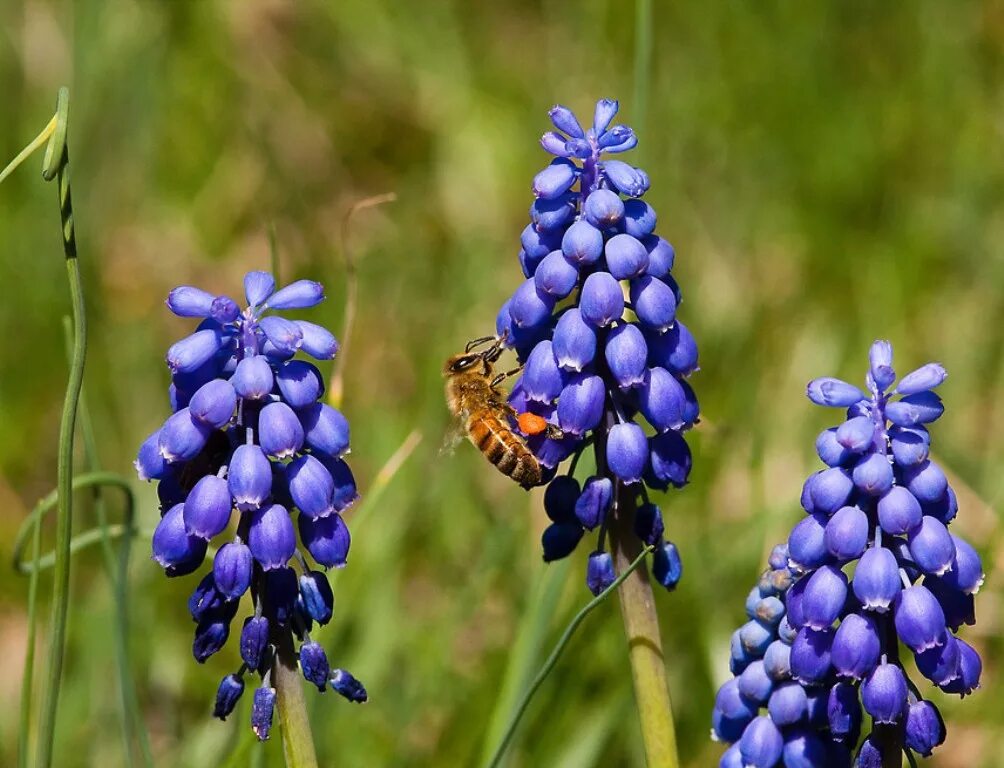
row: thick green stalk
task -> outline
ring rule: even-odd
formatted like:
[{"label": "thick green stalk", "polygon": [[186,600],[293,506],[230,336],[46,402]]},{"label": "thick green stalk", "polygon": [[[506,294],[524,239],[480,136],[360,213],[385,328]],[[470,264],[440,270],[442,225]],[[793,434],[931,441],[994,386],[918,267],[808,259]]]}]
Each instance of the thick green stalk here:
[{"label": "thick green stalk", "polygon": [[287,768],[317,768],[318,765],[308,716],[303,693],[303,681],[298,672],[297,659],[289,632],[284,632],[277,638],[278,645],[272,672],[276,693],[276,699],[285,760]]},{"label": "thick green stalk", "polygon": [[46,153],[44,176],[47,180],[56,177],[62,227],[64,251],[70,290],[74,325],[72,357],[60,424],[57,466],[58,509],[57,513],[56,546],[48,664],[48,682],[44,694],[38,738],[37,767],[48,768],[52,763],[55,726],[64,654],[70,583],[70,548],[72,529],[72,497],[74,429],[86,355],[86,324],[82,285],[77,256],[68,168],[69,159],[66,144],[67,90],[60,89],[57,109],[58,123]]},{"label": "thick green stalk", "polygon": [[[665,663],[653,591],[647,570],[644,566],[635,570],[620,586],[620,602],[634,684],[636,701],[649,768],[675,768],[679,766],[672,705],[665,668]],[[610,530],[612,551],[617,572],[622,573],[628,568],[641,549],[641,542],[633,533],[635,494],[617,483],[615,518]]]}]

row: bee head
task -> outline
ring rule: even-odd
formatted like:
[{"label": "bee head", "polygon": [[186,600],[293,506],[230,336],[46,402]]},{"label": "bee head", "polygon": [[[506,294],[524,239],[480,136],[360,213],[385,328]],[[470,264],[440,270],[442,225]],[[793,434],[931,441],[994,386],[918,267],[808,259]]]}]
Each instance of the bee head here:
[{"label": "bee head", "polygon": [[447,361],[444,370],[444,375],[449,375],[463,372],[469,370],[482,363],[484,357],[482,353],[466,353],[451,357]]}]

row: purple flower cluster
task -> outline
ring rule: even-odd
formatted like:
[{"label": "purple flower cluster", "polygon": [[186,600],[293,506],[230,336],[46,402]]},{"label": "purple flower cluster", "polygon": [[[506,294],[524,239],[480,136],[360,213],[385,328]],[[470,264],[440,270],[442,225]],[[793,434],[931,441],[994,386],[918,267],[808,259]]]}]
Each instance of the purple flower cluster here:
[{"label": "purple flower cluster", "polygon": [[234,300],[184,285],[170,292],[166,305],[176,316],[203,318],[196,332],[173,345],[166,354],[172,380],[169,392],[173,415],[141,445],[135,465],[141,479],[157,481],[162,517],[153,535],[153,558],[171,577],[189,574],[201,567],[212,539],[225,538],[215,554],[212,570],[204,576],[189,599],[189,609],[196,626],[192,653],[200,664],[225,645],[242,596],[249,591],[254,612],[245,619],[240,635],[241,669],[220,681],[214,714],[222,719],[232,712],[244,688],[244,673],[259,673],[263,682],[254,695],[251,726],[262,741],[268,737],[276,694],[270,683],[274,654],[284,635],[294,633],[300,641],[299,660],[304,677],[323,691],[328,685],[351,701],[366,701],[366,691],[347,671],[330,668],[322,647],[309,638],[313,623],[326,624],[332,616],[333,594],[324,572],[310,567],[296,540],[324,568],[345,566],[351,538],[341,515],[358,497],[352,473],[343,459],[349,448],[349,424],[340,412],[320,401],[325,385],[317,367],[295,356],[299,350],[321,361],[333,358],[339,346],[333,335],[321,326],[301,320],[291,321],[269,311],[310,308],[324,299],[322,285],[302,279],[278,290],[270,273],[250,271],[243,280],[248,307],[242,311]]},{"label": "purple flower cluster", "polygon": [[[769,572],[747,599],[749,622],[732,637],[732,672],[736,677],[719,690],[713,717],[715,736],[733,744],[720,761],[723,768],[836,765],[853,765],[878,768],[886,756],[898,762],[904,751],[928,756],[947,736],[937,706],[924,698],[900,662],[900,643],[912,652],[918,672],[944,692],[965,696],[978,687],[983,663],[975,649],[956,635],[962,625],[975,623],[974,596],[985,579],[979,557],[971,545],[947,530],[957,511],[956,498],[941,469],[929,456],[930,436],[926,427],[943,413],[942,401],[933,391],[947,376],[940,364],[927,364],[896,381],[889,342],[877,341],[871,349],[866,392],[833,377],[812,380],[806,393],[815,404],[848,409],[843,424],[824,431],[816,441],[817,453],[828,467],[810,476],[803,489],[802,505],[808,515],[793,529],[787,544],[772,552]],[[871,717],[871,733],[859,744],[864,713]]]},{"label": "purple flower cluster", "polygon": [[[552,523],[542,536],[546,561],[570,555],[587,530],[600,529],[600,545],[588,560],[587,585],[596,594],[614,580],[613,562],[602,543],[618,486],[646,501],[636,514],[635,532],[656,549],[652,572],[665,587],[674,588],[682,571],[676,547],[663,539],[663,520],[659,508],[647,502],[645,487],[661,490],[686,484],[692,456],[681,434],[698,420],[699,408],[687,377],[697,369],[697,346],[689,330],[676,318],[681,293],[670,272],[676,256],[670,243],[655,234],[656,212],[641,198],[650,185],[647,173],[624,162],[604,157],[634,148],[638,139],[629,127],[611,124],[619,106],[615,100],[598,101],[591,128],[584,129],[570,110],[558,105],[549,112],[555,131],[544,134],[540,144],[557,158],[534,178],[530,222],[522,233],[519,257],[526,280],[500,310],[496,329],[525,366],[509,397],[515,411],[534,413],[560,428],[561,437],[545,431],[527,438],[551,481],[544,502]],[[581,485],[571,474],[555,477],[559,464],[591,443],[597,444],[598,471]]]}]

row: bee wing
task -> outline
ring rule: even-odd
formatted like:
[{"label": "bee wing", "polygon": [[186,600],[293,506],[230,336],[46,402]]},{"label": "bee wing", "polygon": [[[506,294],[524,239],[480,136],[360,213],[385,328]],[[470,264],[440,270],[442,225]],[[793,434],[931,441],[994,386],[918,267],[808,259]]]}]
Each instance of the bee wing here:
[{"label": "bee wing", "polygon": [[446,431],[442,444],[439,451],[439,456],[445,456],[452,455],[455,451],[458,445],[466,439],[466,433],[461,425],[457,424]]}]

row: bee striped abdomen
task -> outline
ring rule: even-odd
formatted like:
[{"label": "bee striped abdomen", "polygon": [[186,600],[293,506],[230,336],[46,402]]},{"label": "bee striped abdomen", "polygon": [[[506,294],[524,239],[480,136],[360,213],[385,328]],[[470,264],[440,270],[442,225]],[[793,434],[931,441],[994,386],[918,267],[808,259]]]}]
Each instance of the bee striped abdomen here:
[{"label": "bee striped abdomen", "polygon": [[473,413],[468,420],[467,429],[470,439],[490,462],[498,468],[500,472],[516,481],[526,489],[541,483],[541,471],[539,463],[519,436],[515,434],[509,426],[494,414],[482,413]]}]

